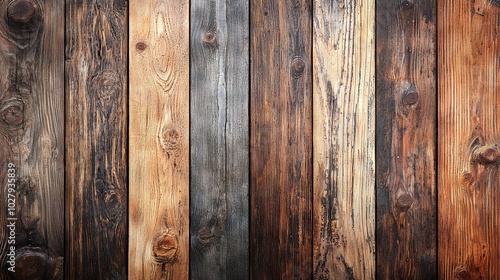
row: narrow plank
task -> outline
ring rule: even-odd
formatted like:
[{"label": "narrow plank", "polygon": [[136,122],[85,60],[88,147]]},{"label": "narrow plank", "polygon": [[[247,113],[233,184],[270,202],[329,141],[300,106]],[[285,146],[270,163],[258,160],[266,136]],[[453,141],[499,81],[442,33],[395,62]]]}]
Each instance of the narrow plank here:
[{"label": "narrow plank", "polygon": [[250,19],[251,88],[250,92],[251,114],[251,172],[250,181],[251,190],[250,271],[252,279],[308,279],[312,277],[312,124],[312,63],[311,59],[312,1],[307,0],[297,1],[252,1]]},{"label": "narrow plank", "polygon": [[192,279],[248,279],[248,230],[249,140],[248,117],[249,25],[249,0],[224,1],[220,0],[192,0],[191,5],[191,43],[190,47],[191,83],[191,130],[191,188],[190,207],[191,257],[190,266]]},{"label": "narrow plank", "polygon": [[314,0],[313,39],[314,119],[314,279],[375,279],[375,84],[375,44],[374,39],[375,1],[369,0],[334,2],[323,0]]},{"label": "narrow plank", "polygon": [[[2,198],[0,210],[0,256],[1,264],[0,279],[61,279],[63,275],[64,235],[64,139],[64,50],[64,4],[60,1],[14,0],[0,3],[0,66],[0,148],[0,181],[2,185]],[[7,202],[15,204],[12,210],[7,211]],[[8,193],[8,187],[12,187],[12,192]],[[11,253],[11,245],[16,249]],[[15,178],[15,182],[7,180]]]},{"label": "narrow plank", "polygon": [[127,2],[123,0],[83,0],[66,2],[66,169],[66,248],[65,279],[126,279],[127,263],[127,113]]},{"label": "narrow plank", "polygon": [[130,67],[130,137],[129,141],[130,159],[129,274],[129,279],[188,279],[189,261],[189,2],[185,0],[156,0],[144,1],[134,0],[130,2],[130,34],[129,47]]},{"label": "narrow plank", "polygon": [[447,0],[438,2],[439,23],[438,28],[439,38],[438,42],[439,58],[438,64],[439,76],[438,118],[439,130],[438,143],[439,191],[439,279],[500,279],[500,252],[498,248],[500,237],[498,231],[500,220],[499,162],[500,128],[497,124],[500,120],[498,109],[500,105],[500,74],[500,2],[485,0],[467,1],[454,1]]},{"label": "narrow plank", "polygon": [[384,279],[435,279],[437,271],[436,253],[437,249],[436,192],[436,76],[436,2],[424,0],[406,1],[383,0],[377,1],[376,10],[376,73],[377,119],[376,172],[377,224],[376,228],[377,278]]}]

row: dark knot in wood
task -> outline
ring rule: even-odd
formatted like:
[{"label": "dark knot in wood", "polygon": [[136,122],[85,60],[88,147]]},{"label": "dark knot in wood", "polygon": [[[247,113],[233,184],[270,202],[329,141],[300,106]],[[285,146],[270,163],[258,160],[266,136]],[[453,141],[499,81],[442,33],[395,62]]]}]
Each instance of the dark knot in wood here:
[{"label": "dark knot in wood", "polygon": [[406,1],[403,1],[401,5],[402,5],[403,9],[410,9],[414,6],[413,5],[412,1],[404,0]]},{"label": "dark knot in wood", "polygon": [[417,91],[412,90],[404,93],[403,99],[403,103],[406,105],[413,105],[417,103],[419,99],[419,96]]},{"label": "dark knot in wood", "polygon": [[160,137],[160,142],[161,146],[167,155],[168,158],[173,157],[177,157],[179,153],[178,146],[180,135],[178,131],[170,128],[166,126],[165,125],[162,129]]},{"label": "dark knot in wood", "polygon": [[305,69],[305,63],[301,58],[297,57],[293,59],[291,65],[292,75],[295,79],[296,78],[300,77],[303,73]]},{"label": "dark knot in wood", "polygon": [[172,263],[176,262],[177,258],[178,244],[177,238],[169,232],[165,232],[157,235],[153,241],[153,256],[156,262],[160,264]]},{"label": "dark knot in wood", "polygon": [[471,279],[471,274],[466,269],[462,268],[457,268],[455,271],[456,278],[459,279]]},{"label": "dark knot in wood", "polygon": [[15,102],[14,104],[10,104],[3,108],[0,113],[0,117],[4,123],[10,126],[17,126],[21,125],[24,121],[24,107],[22,102]]},{"label": "dark knot in wood", "polygon": [[9,25],[20,28],[30,25],[34,21],[36,12],[36,8],[32,2],[24,0],[18,0],[9,4],[7,11],[7,18]]},{"label": "dark knot in wood", "polygon": [[403,211],[407,211],[412,204],[413,203],[413,199],[411,195],[405,193],[399,196],[396,201],[396,206],[399,210]]},{"label": "dark knot in wood", "polygon": [[216,40],[216,37],[214,32],[206,32],[203,37],[203,41],[208,44],[214,44]]},{"label": "dark knot in wood", "polygon": [[18,248],[18,254],[16,258],[16,279],[41,279],[40,277],[44,275],[46,271],[50,270],[50,261],[49,257],[45,252],[35,251],[29,248]]},{"label": "dark knot in wood", "polygon": [[483,146],[475,149],[475,150],[472,155],[472,163],[478,163],[482,165],[491,165],[498,164],[500,157],[500,153],[496,144],[493,145],[485,146]]},{"label": "dark knot in wood", "polygon": [[143,42],[138,42],[136,45],[136,50],[140,53],[141,53],[147,48],[147,44]]},{"label": "dark knot in wood", "polygon": [[472,183],[473,179],[472,174],[469,172],[464,172],[460,177],[460,184],[463,186],[468,186]]}]

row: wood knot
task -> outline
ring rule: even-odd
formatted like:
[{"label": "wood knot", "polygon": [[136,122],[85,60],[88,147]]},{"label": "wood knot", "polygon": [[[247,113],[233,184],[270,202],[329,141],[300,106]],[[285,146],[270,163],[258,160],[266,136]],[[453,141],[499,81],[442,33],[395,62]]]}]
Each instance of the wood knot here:
[{"label": "wood knot", "polygon": [[162,147],[166,153],[169,158],[172,156],[174,157],[178,156],[178,146],[180,135],[177,130],[171,129],[165,126],[162,129],[160,137],[160,143]]},{"label": "wood knot", "polygon": [[411,195],[405,193],[399,196],[396,201],[396,206],[399,210],[403,211],[407,211],[409,209],[413,202],[413,199]]},{"label": "wood knot", "polygon": [[293,59],[291,65],[292,75],[295,79],[296,78],[300,77],[303,73],[305,68],[305,64],[303,60],[301,58],[297,57]]},{"label": "wood knot", "polygon": [[473,179],[473,177],[471,173],[469,172],[464,172],[460,177],[460,184],[463,186],[468,186],[472,183]]},{"label": "wood knot", "polygon": [[106,107],[109,109],[111,105],[115,102],[120,94],[122,87],[121,81],[117,72],[108,70],[100,72],[92,78],[91,87],[91,93],[94,93],[99,99],[99,105],[102,107]]},{"label": "wood knot", "polygon": [[153,256],[156,262],[160,264],[172,263],[176,262],[177,258],[178,244],[177,238],[169,232],[165,232],[160,234],[159,234],[154,238],[153,243]]},{"label": "wood knot", "polygon": [[108,206],[110,209],[114,209],[120,206],[121,204],[121,198],[115,193],[111,193],[105,197],[105,201]]},{"label": "wood knot", "polygon": [[143,42],[138,42],[136,45],[136,50],[140,53],[141,53],[147,48],[147,44]]},{"label": "wood knot", "polygon": [[203,36],[203,42],[208,44],[213,45],[216,41],[216,36],[214,32],[208,31],[210,32],[206,32]]},{"label": "wood knot", "polygon": [[478,163],[482,165],[490,165],[497,164],[499,160],[500,156],[499,149],[498,151],[498,146],[495,144],[496,145],[484,146],[476,149],[473,154],[472,159],[472,163]]},{"label": "wood knot", "polygon": [[402,5],[403,9],[409,9],[413,8],[414,5],[412,1],[406,0],[404,1],[403,1],[401,5]]},{"label": "wood knot", "polygon": [[410,91],[405,92],[403,96],[403,104],[406,105],[413,105],[417,103],[419,99],[419,97],[418,92],[414,90],[410,90]]},{"label": "wood knot", "polygon": [[21,248],[17,250],[18,254],[16,257],[16,279],[42,279],[42,277],[46,272],[47,270],[51,270],[50,265],[50,260],[48,255],[44,252],[34,250],[30,248]]},{"label": "wood knot", "polygon": [[19,0],[12,2],[8,5],[7,10],[7,21],[10,26],[17,28],[24,29],[32,24],[36,21],[35,17],[37,10],[35,6],[32,2],[25,0]]},{"label": "wood knot", "polygon": [[455,275],[457,279],[471,279],[471,275],[470,272],[465,269],[460,267],[455,270]]},{"label": "wood knot", "polygon": [[18,101],[15,101],[8,104],[2,109],[0,113],[0,117],[5,124],[16,127],[20,125],[24,122],[24,106],[22,102]]}]

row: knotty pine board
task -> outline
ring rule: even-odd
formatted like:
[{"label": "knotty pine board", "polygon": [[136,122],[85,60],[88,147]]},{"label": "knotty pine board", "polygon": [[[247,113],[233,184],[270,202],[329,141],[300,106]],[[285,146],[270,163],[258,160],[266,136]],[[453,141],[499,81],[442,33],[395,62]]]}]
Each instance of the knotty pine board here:
[{"label": "knotty pine board", "polygon": [[260,1],[251,1],[250,18],[250,76],[251,80],[250,99],[250,144],[251,148],[250,185],[251,208],[250,213],[250,279],[309,279],[312,275],[312,107],[312,60],[311,56],[312,8],[312,1],[307,0],[291,1]]},{"label": "knotty pine board", "polygon": [[127,279],[127,207],[128,169],[127,146],[128,129],[127,118],[128,114],[127,73],[127,0],[84,0],[80,1],[66,1],[66,142],[66,238],[65,279]]},{"label": "knotty pine board", "polygon": [[465,1],[453,1],[445,0],[438,2],[438,48],[439,54],[438,68],[439,72],[438,121],[439,132],[438,139],[439,233],[439,279],[498,279],[500,275],[500,236],[499,232],[500,220],[499,160],[500,130],[497,124],[500,120],[500,96],[500,29],[500,2],[485,0]]},{"label": "knotty pine board", "polygon": [[[64,237],[64,86],[64,11],[64,4],[59,1],[16,0],[0,2],[0,89],[0,181],[2,185],[1,191],[0,224],[2,229],[0,233],[0,279],[61,279],[63,275]],[[8,194],[7,183],[8,174],[9,163],[15,164],[15,210],[11,216],[7,211]],[[7,263],[10,246],[15,246],[15,273],[9,272]],[[7,225],[13,221],[6,218],[15,218],[15,244],[9,244]]]},{"label": "knotty pine board", "polygon": [[368,0],[339,2],[315,0],[313,26],[314,131],[314,271],[314,279],[373,279],[375,275],[375,142],[375,60],[374,56],[375,46],[374,33],[375,1]]},{"label": "knotty pine board", "polygon": [[129,141],[130,165],[130,180],[129,253],[128,270],[130,279],[188,279],[189,263],[189,11],[189,0],[153,0],[147,1],[131,0],[130,5],[130,34],[129,47],[130,65],[129,69],[130,81],[130,137]]},{"label": "knotty pine board", "polygon": [[249,279],[248,266],[248,228],[249,153],[248,104],[249,36],[248,32],[249,2],[245,0],[226,1],[220,0],[205,1],[193,0],[191,4],[190,65],[191,76],[190,129],[191,133],[190,222],[191,241],[190,266],[192,279]]}]

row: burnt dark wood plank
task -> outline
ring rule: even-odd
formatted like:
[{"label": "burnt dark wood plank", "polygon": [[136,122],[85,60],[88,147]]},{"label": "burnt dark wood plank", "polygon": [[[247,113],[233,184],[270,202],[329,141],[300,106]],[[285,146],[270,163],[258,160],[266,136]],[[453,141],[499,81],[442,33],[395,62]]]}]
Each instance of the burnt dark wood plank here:
[{"label": "burnt dark wood plank", "polygon": [[[0,279],[61,279],[63,275],[64,235],[64,92],[64,5],[61,1],[14,0],[0,2],[0,92],[0,173],[1,191],[0,224],[3,228],[0,232]],[[15,256],[13,263],[8,263],[11,259],[13,252]],[[12,203],[11,209],[7,210],[7,203]],[[9,272],[10,267],[15,273]],[[9,194],[8,187],[12,189]]]},{"label": "burnt dark wood plank", "polygon": [[251,1],[250,35],[251,73],[250,107],[251,111],[251,161],[250,192],[251,200],[250,271],[252,279],[308,279],[312,277],[312,91],[311,31],[312,0],[298,1]]},{"label": "burnt dark wood plank", "polygon": [[123,0],[83,0],[66,2],[66,159],[66,246],[65,277],[69,279],[127,279],[127,182],[128,178],[127,161],[127,31],[127,2]]},{"label": "burnt dark wood plank", "polygon": [[314,113],[314,279],[373,279],[375,275],[375,81],[375,42],[374,37],[375,1],[371,0],[349,1],[341,2],[322,0],[315,0],[314,5],[313,45],[314,49],[313,63],[314,89],[313,109]]},{"label": "burnt dark wood plank", "polygon": [[436,2],[420,0],[410,1],[381,0],[376,2],[376,90],[377,142],[376,151],[377,225],[376,229],[377,279],[436,279],[436,253],[437,249],[436,238],[436,144]]},{"label": "burnt dark wood plank", "polygon": [[191,2],[191,42],[190,46],[191,78],[191,158],[190,209],[191,253],[190,266],[192,279],[249,279],[248,265],[248,197],[249,145],[248,112],[249,28],[248,24],[249,4],[247,0],[228,1],[222,0],[209,1],[195,0]]},{"label": "burnt dark wood plank", "polygon": [[439,130],[438,142],[439,202],[439,279],[500,279],[500,235],[498,230],[500,226],[500,189],[499,171],[500,119],[500,74],[500,1],[481,0],[471,1],[446,1],[438,1],[438,32],[439,36],[438,45],[439,54],[438,58],[439,82],[438,110]]}]

